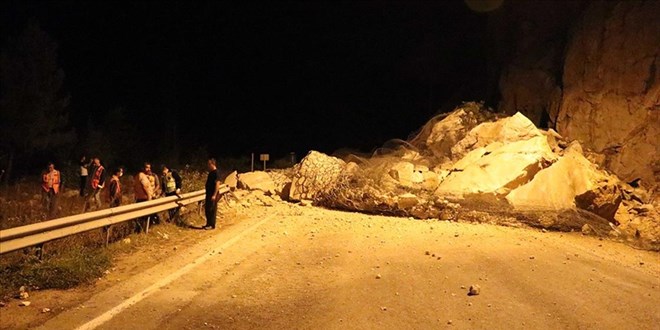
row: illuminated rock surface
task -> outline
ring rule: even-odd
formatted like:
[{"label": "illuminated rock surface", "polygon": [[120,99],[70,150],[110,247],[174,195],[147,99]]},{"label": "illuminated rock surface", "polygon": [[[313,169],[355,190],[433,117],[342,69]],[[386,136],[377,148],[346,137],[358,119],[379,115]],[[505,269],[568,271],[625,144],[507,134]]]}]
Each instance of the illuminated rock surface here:
[{"label": "illuminated rock surface", "polygon": [[313,200],[318,193],[331,189],[334,185],[338,177],[343,170],[346,164],[343,160],[314,151],[310,151],[301,161],[295,170],[289,195],[290,200],[296,201],[304,199]]},{"label": "illuminated rock surface", "polygon": [[259,171],[255,171],[253,172],[242,173],[238,175],[238,187],[242,189],[253,190],[259,190],[265,192],[275,192],[275,185],[272,179],[267,172]]}]

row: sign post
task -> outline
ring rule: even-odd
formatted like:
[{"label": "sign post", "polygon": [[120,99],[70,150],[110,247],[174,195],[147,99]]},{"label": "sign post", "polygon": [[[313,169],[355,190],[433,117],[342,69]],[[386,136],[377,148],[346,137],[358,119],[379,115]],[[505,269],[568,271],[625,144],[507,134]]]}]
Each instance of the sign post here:
[{"label": "sign post", "polygon": [[269,159],[269,154],[260,154],[260,160],[263,161],[263,170],[266,171],[266,163]]}]

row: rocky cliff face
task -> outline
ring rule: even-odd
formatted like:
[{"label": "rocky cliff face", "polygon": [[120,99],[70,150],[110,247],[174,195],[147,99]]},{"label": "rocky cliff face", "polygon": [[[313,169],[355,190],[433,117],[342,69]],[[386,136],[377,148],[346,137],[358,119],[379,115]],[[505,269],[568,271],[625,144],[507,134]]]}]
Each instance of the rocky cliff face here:
[{"label": "rocky cliff face", "polygon": [[[527,22],[520,23],[520,31],[513,41],[515,53],[507,59],[500,77],[501,104],[499,109],[508,113],[522,112],[536,124],[556,128],[559,133],[569,140],[580,140],[585,147],[605,155],[603,165],[624,180],[631,181],[640,178],[647,187],[656,187],[660,179],[660,155],[658,148],[660,133],[660,65],[658,58],[660,47],[660,1],[622,1],[618,2],[594,1],[585,6],[542,10],[547,17],[563,12],[572,19],[544,25],[545,20],[531,14]],[[547,48],[546,52],[538,51],[543,43]],[[533,13],[530,9],[520,8],[516,10]],[[559,60],[560,66],[552,65]]]},{"label": "rocky cliff face", "polygon": [[657,79],[660,72],[659,58],[660,44],[660,2],[654,1],[641,2],[625,1],[620,3],[598,2],[589,6],[568,45],[563,74],[563,95],[557,119],[557,131],[568,138],[580,140],[585,146],[606,155],[606,166],[624,180],[631,181],[639,177],[646,183],[656,183],[660,174],[660,155],[657,150],[660,137],[660,83]]}]

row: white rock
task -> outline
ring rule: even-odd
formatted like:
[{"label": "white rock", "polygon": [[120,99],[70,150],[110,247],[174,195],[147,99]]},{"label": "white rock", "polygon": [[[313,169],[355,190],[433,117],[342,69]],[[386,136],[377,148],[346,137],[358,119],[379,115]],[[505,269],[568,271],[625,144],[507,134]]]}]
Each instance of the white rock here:
[{"label": "white rock", "polygon": [[542,169],[545,164],[556,158],[542,135],[528,140],[513,142],[495,149],[490,153],[484,155],[477,160],[468,165],[461,171],[451,173],[439,186],[435,194],[441,196],[451,196],[462,197],[473,194],[491,194],[506,195],[510,190],[530,181],[538,171]]}]

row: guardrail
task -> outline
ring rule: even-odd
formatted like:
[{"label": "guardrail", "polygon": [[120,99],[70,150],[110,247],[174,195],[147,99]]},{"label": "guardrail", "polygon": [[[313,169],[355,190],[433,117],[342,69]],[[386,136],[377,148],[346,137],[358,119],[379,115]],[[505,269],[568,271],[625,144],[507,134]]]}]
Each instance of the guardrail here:
[{"label": "guardrail", "polygon": [[[111,225],[127,221],[204,200],[205,196],[205,189],[176,196],[172,196],[139,203],[80,214],[23,226],[8,229],[0,231],[0,255],[9,252],[28,247],[38,245],[60,238],[100,228],[106,229],[106,244],[109,237]],[[221,195],[228,192],[230,187],[223,185],[220,190]],[[148,221],[146,231],[148,233]]]}]

